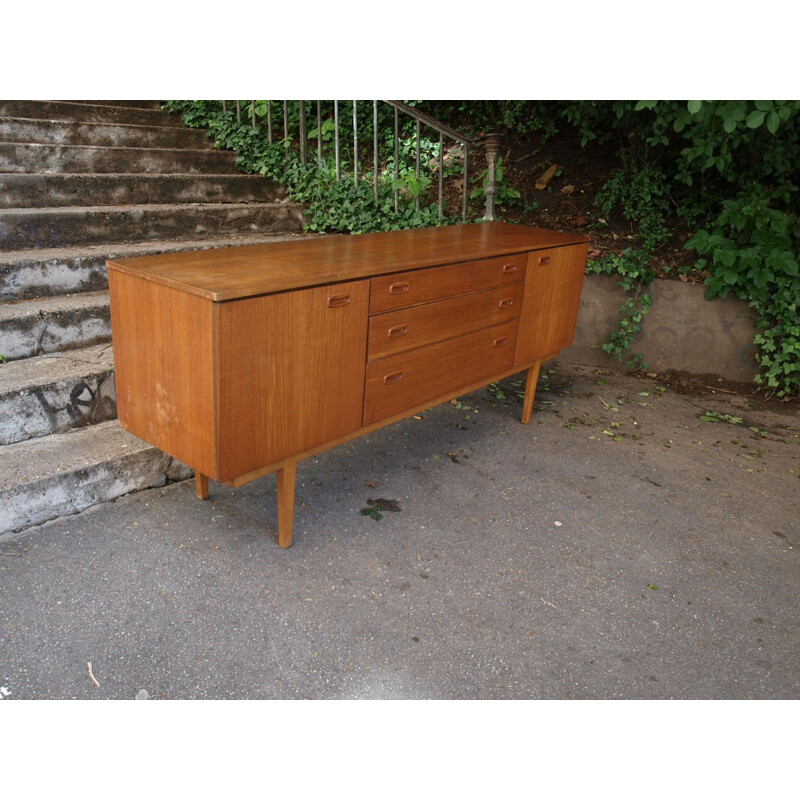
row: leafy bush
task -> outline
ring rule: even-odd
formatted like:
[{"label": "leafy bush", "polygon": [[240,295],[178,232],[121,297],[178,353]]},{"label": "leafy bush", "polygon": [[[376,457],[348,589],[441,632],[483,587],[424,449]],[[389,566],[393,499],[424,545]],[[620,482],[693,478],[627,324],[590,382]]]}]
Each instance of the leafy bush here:
[{"label": "leafy bush", "polygon": [[768,197],[760,190],[755,189],[722,203],[723,210],[708,228],[702,229],[686,244],[703,256],[698,262],[698,268],[708,268],[706,297],[710,298],[732,294],[750,303],[757,315],[755,342],[758,346],[757,355],[762,371],[755,380],[769,392],[784,397],[800,392],[800,266],[798,259],[800,244],[800,225],[797,215],[771,208]]},{"label": "leafy bush", "polygon": [[[700,255],[694,267],[704,275],[708,299],[730,293],[749,303],[757,313],[756,353],[762,370],[756,381],[766,392],[785,398],[800,394],[800,280],[798,276],[798,184],[800,180],[800,101],[622,101],[567,104],[559,117],[577,129],[583,143],[611,140],[616,134],[622,163],[598,194],[597,202],[602,214],[618,208],[628,220],[636,220],[641,251],[629,250],[589,269],[620,274],[638,296],[648,276],[641,263],[668,234],[667,219],[674,212],[698,229],[685,245]],[[614,332],[606,349],[621,358],[630,344],[637,319],[635,300],[623,307],[621,330]]]},{"label": "leafy bush", "polygon": [[[242,107],[240,122],[233,106],[223,111],[219,101],[168,101],[167,108],[180,114],[186,126],[207,128],[217,147],[236,150],[237,164],[244,172],[260,174],[275,180],[283,185],[289,198],[306,205],[305,229],[309,231],[363,233],[417,227],[428,227],[457,221],[445,215],[440,221],[438,204],[417,202],[431,180],[425,176],[416,177],[413,161],[417,143],[404,140],[400,148],[399,179],[394,180],[394,158],[391,154],[384,162],[379,175],[377,203],[374,194],[373,175],[366,175],[356,187],[352,176],[337,181],[332,150],[331,102],[324,106],[321,130],[309,129],[309,138],[323,137],[323,163],[319,164],[315,153],[309,153],[306,164],[302,162],[295,148],[292,135],[269,142],[263,128],[253,127],[250,121],[251,105]],[[340,162],[343,173],[352,168],[352,126],[341,126]],[[438,156],[438,135],[436,140],[420,139],[420,146],[425,159],[435,162]],[[373,123],[371,104],[360,104],[359,128],[369,130]],[[298,131],[299,113],[297,103],[288,105],[290,131]],[[254,111],[259,119],[267,116],[267,101],[256,101]],[[381,111],[385,127],[393,127],[393,110],[387,107]],[[284,111],[273,102],[273,130],[277,127],[275,121]],[[394,190],[399,190],[404,200],[395,212]],[[393,140],[391,136],[387,144],[393,149]]]}]

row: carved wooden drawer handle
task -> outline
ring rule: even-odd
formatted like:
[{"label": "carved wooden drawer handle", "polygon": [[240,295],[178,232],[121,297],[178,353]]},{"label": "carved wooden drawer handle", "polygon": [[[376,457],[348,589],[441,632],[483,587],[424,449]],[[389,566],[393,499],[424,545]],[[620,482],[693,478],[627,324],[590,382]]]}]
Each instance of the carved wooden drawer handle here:
[{"label": "carved wooden drawer handle", "polygon": [[389,294],[396,295],[404,293],[408,291],[410,287],[408,282],[399,282],[390,285],[389,290]]},{"label": "carved wooden drawer handle", "polygon": [[388,330],[388,338],[396,338],[407,334],[409,328],[405,325],[393,327]]},{"label": "carved wooden drawer handle", "polygon": [[513,273],[517,271],[518,267],[516,264],[508,264],[503,266],[503,273],[510,274],[508,273]]},{"label": "carved wooden drawer handle", "polygon": [[500,301],[499,306],[501,308],[509,308],[514,305],[514,300],[511,298],[507,298]]},{"label": "carved wooden drawer handle", "polygon": [[403,371],[399,371],[385,376],[382,382],[387,385],[395,383],[403,378]]},{"label": "carved wooden drawer handle", "polygon": [[328,298],[327,305],[331,308],[344,306],[350,303],[351,299],[351,295],[339,295],[337,296],[332,296]]},{"label": "carved wooden drawer handle", "polygon": [[538,262],[541,265],[545,265],[549,264],[551,260],[551,256],[542,256],[544,257],[539,257]]},{"label": "carved wooden drawer handle", "polygon": [[508,337],[501,337],[499,338],[494,340],[494,347],[497,348],[504,346],[508,341]]}]

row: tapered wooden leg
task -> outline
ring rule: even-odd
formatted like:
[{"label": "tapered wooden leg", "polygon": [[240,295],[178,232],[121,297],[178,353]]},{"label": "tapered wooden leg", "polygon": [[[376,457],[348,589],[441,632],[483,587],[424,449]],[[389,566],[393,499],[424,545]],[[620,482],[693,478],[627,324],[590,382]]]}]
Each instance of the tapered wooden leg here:
[{"label": "tapered wooden leg", "polygon": [[201,500],[207,499],[209,495],[208,482],[208,477],[195,469],[195,480],[196,496]]},{"label": "tapered wooden leg", "polygon": [[523,424],[528,424],[531,417],[534,403],[534,399],[541,365],[541,361],[537,361],[533,366],[528,369],[526,379],[522,416],[521,420]]},{"label": "tapered wooden leg", "polygon": [[296,475],[297,461],[285,461],[283,467],[277,471],[278,515],[279,537],[279,545],[283,548],[289,548],[292,543],[292,536],[295,496]]}]

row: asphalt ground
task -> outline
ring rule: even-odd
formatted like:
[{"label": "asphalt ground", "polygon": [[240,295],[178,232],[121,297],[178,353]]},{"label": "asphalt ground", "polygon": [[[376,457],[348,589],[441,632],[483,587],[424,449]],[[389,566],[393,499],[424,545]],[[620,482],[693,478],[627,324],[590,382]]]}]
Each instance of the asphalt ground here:
[{"label": "asphalt ground", "polygon": [[800,584],[800,411],[797,404],[767,403],[727,392],[682,393],[656,378],[634,377],[556,362],[543,371],[531,425],[521,425],[518,379],[470,394],[301,463],[298,474],[294,543],[288,551],[278,547],[274,475],[235,490],[213,482],[209,501],[196,500],[192,481],[140,492],[0,540],[0,693],[7,699],[614,700],[790,700],[800,698],[800,624],[797,613]]}]

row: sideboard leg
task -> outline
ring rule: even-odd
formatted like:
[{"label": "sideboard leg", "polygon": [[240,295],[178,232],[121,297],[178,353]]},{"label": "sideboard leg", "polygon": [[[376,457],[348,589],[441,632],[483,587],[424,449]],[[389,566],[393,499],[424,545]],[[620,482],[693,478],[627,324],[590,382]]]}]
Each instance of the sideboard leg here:
[{"label": "sideboard leg", "polygon": [[528,424],[532,414],[536,389],[541,365],[541,361],[537,361],[533,366],[528,369],[526,378],[525,393],[521,420],[523,424]]},{"label": "sideboard leg", "polygon": [[279,545],[283,548],[289,548],[292,543],[292,537],[295,495],[297,461],[287,461],[277,472],[278,516],[279,538]]},{"label": "sideboard leg", "polygon": [[208,476],[204,475],[195,469],[195,484],[196,496],[201,500],[205,500],[209,497],[208,480]]}]

